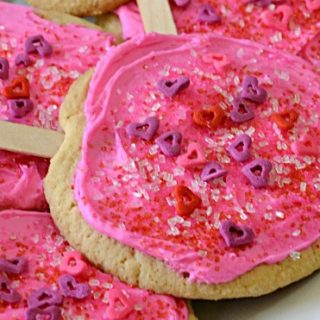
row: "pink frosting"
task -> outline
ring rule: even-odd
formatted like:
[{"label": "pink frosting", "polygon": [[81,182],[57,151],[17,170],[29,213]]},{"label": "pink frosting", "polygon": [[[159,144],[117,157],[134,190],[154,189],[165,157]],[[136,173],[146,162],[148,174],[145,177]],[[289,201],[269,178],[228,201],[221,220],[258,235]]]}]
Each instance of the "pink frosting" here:
[{"label": "pink frosting", "polygon": [[[319,161],[312,155],[298,156],[291,151],[291,144],[313,128],[319,128],[319,77],[312,72],[309,64],[303,60],[249,41],[239,41],[215,35],[199,36],[171,36],[149,35],[128,42],[110,52],[98,65],[91,84],[85,108],[87,123],[82,146],[82,157],[75,175],[75,197],[85,220],[97,230],[127,245],[163,261],[173,269],[194,281],[206,283],[221,283],[230,281],[263,263],[273,264],[291,256],[293,260],[299,258],[299,251],[308,247],[319,239],[320,229],[319,213],[320,197]],[[128,138],[125,129],[129,123],[142,121],[150,116],[157,116],[161,121],[156,137],[167,131],[178,131],[182,133],[182,154],[188,150],[188,145],[196,142],[208,161],[216,161],[228,172],[227,176],[210,183],[201,181],[199,169],[179,167],[176,158],[168,158],[162,154],[154,140],[150,142]],[[262,158],[269,159],[273,165],[267,188],[255,189],[241,172],[243,165],[231,159],[225,148],[241,133],[246,133],[252,137],[251,160]],[[229,117],[232,99],[241,92],[241,84],[246,74],[257,77],[261,86],[268,91],[268,100],[261,105],[252,106],[256,118],[240,125],[232,122]],[[255,234],[254,242],[250,245],[237,248],[228,248],[219,231],[220,222],[230,219],[251,228]],[[202,205],[190,215],[182,216],[176,212],[173,191],[178,184],[184,184],[201,199]],[[211,106],[221,106],[228,118],[214,131],[198,127],[192,120],[193,112],[205,109]],[[163,78],[173,79],[182,74],[190,78],[190,87],[171,99],[164,96],[157,88],[158,81]],[[286,132],[280,130],[272,119],[272,113],[295,109],[298,113],[298,119],[293,129]],[[217,63],[218,56],[223,57],[224,67]]]},{"label": "pink frosting", "polygon": [[[0,212],[0,258],[11,259],[22,256],[28,259],[28,267],[27,271],[18,276],[8,275],[12,285],[22,296],[21,302],[13,305],[0,303],[0,319],[22,320],[26,312],[26,304],[28,296],[35,290],[45,287],[57,288],[57,280],[62,274],[59,268],[63,256],[72,249],[63,239],[54,225],[48,213],[26,212],[12,210]],[[82,300],[77,300],[65,297],[62,307],[62,314],[65,319],[86,319],[117,320],[126,319],[130,320],[149,319],[184,320],[188,319],[188,308],[183,300],[151,293],[147,291],[128,286],[109,274],[102,273],[92,266],[88,264],[84,275],[76,277],[78,282],[90,284],[90,293],[88,297]],[[106,313],[109,307],[109,298],[110,292],[115,292],[119,290],[128,297],[132,310],[125,318],[109,318]]]},{"label": "pink frosting", "polygon": [[[201,33],[214,32],[232,37],[253,40],[295,53],[297,53],[319,32],[320,10],[312,10],[306,6],[306,1],[288,0],[284,1],[278,0],[274,0],[272,4],[266,7],[251,3],[247,0],[191,0],[190,5],[183,7],[179,7],[171,2],[174,17],[179,33]],[[143,31],[142,23],[135,2],[123,6],[116,11],[121,21],[123,29],[123,35],[125,39],[131,38],[142,33]],[[210,24],[198,22],[198,17],[201,5],[210,3],[221,18],[221,23]],[[281,19],[281,12],[283,15]]]},{"label": "pink frosting", "polygon": [[30,166],[26,165],[15,165],[15,169],[12,168],[0,167],[0,208],[5,208],[18,207],[21,209],[37,208],[41,209],[45,209],[45,205],[46,201],[44,196],[42,179],[36,166],[33,162]]},{"label": "pink frosting", "polygon": [[[38,17],[29,7],[9,4],[4,2],[0,2],[0,27],[1,31],[0,50],[0,57],[7,57],[10,63],[10,76],[8,81],[0,81],[0,91],[20,74],[27,77],[30,83],[31,93],[31,98],[34,104],[33,111],[21,119],[11,118],[6,99],[1,93],[0,98],[0,119],[12,121],[45,128],[58,129],[58,114],[59,108],[70,86],[77,77],[89,68],[94,66],[102,54],[110,47],[113,37],[106,33],[71,24],[62,26]],[[2,152],[0,156],[0,188],[1,192],[0,199],[0,208],[43,209],[46,205],[42,190],[42,184],[40,178],[44,173],[39,175],[33,162],[37,162],[37,167],[46,166],[46,160],[34,159],[30,162],[26,158]],[[53,47],[53,53],[51,57],[43,59],[36,55],[31,56],[33,63],[30,67],[15,66],[14,61],[17,54],[24,52],[24,45],[27,37],[42,34]]]}]

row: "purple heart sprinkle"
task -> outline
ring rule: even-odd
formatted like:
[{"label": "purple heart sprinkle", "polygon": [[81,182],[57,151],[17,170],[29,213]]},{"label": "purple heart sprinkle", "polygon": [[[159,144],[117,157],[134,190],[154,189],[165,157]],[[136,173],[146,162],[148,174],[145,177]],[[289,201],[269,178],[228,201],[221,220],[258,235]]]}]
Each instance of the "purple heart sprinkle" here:
[{"label": "purple heart sprinkle", "polygon": [[9,76],[9,64],[8,59],[4,58],[5,57],[0,57],[0,79],[5,80],[7,80]]},{"label": "purple heart sprinkle", "polygon": [[43,318],[47,319],[46,315],[47,316],[48,316],[50,320],[60,320],[61,318],[61,310],[59,307],[55,306],[50,306],[48,307],[43,309],[39,308],[28,308],[26,312],[26,320],[34,320],[43,319]]},{"label": "purple heart sprinkle", "polygon": [[250,157],[250,147],[252,143],[252,140],[250,136],[246,134],[242,134],[238,136],[237,136],[235,140],[227,147],[227,150],[233,159],[237,161],[242,162],[247,161]]},{"label": "purple heart sprinkle", "polygon": [[16,257],[16,258],[8,260],[6,259],[0,259],[0,270],[1,272],[5,272],[9,274],[14,274],[18,275],[21,274],[27,269],[28,263],[27,259],[24,257]]},{"label": "purple heart sprinkle", "polygon": [[45,308],[49,306],[56,305],[61,305],[63,301],[63,298],[59,291],[55,291],[49,288],[41,288],[31,293],[28,299],[28,307],[33,308]]},{"label": "purple heart sprinkle", "polygon": [[180,132],[172,131],[163,134],[158,138],[157,138],[156,142],[160,148],[160,149],[166,156],[171,157],[177,156],[181,153],[181,148],[182,136]]},{"label": "purple heart sprinkle", "polygon": [[191,2],[191,0],[174,0],[174,2],[177,6],[182,7],[184,7],[190,4]]},{"label": "purple heart sprinkle", "polygon": [[198,21],[201,22],[209,23],[209,24],[213,23],[217,23],[221,22],[221,18],[220,17],[215,11],[213,7],[209,4],[205,4],[200,7],[200,13],[199,11]]},{"label": "purple heart sprinkle", "polygon": [[265,102],[267,98],[267,94],[266,90],[259,86],[258,83],[258,79],[255,77],[250,76],[246,76],[244,79],[242,89],[241,98],[246,99],[258,104],[261,104]]},{"label": "purple heart sprinkle", "polygon": [[161,79],[158,83],[158,89],[167,97],[173,98],[171,97],[173,97],[183,90],[184,90],[189,87],[190,83],[190,79],[185,76],[181,76],[174,80],[165,79]]},{"label": "purple heart sprinkle", "polygon": [[222,169],[222,167],[217,162],[213,161],[212,161],[206,165],[203,169],[200,176],[203,181],[208,182],[218,178],[226,176],[227,172],[226,170]]},{"label": "purple heart sprinkle", "polygon": [[236,247],[250,244],[253,242],[254,238],[254,233],[251,228],[245,226],[237,225],[230,220],[222,222],[221,223],[219,230],[221,235],[226,243],[228,247]]},{"label": "purple heart sprinkle", "polygon": [[62,293],[65,297],[71,297],[77,299],[83,299],[87,297],[89,295],[90,291],[90,287],[85,283],[78,283],[74,277],[68,274],[61,276],[58,280],[59,287]]},{"label": "purple heart sprinkle", "polygon": [[240,98],[235,98],[233,102],[232,103],[232,110],[230,114],[231,119],[233,122],[240,123],[248,121],[254,118],[255,114],[251,108],[244,99]]},{"label": "purple heart sprinkle", "polygon": [[261,159],[258,159],[254,160],[242,168],[242,170],[243,174],[247,177],[251,184],[256,188],[262,188],[267,186],[270,172],[272,170],[272,166],[271,162],[265,159],[259,158]]},{"label": "purple heart sprinkle", "polygon": [[3,301],[9,303],[16,303],[20,301],[21,300],[21,296],[17,291],[12,288],[11,288],[9,279],[5,278],[4,276],[0,275],[0,302]]},{"label": "purple heart sprinkle", "polygon": [[9,110],[11,114],[14,118],[21,118],[25,116],[32,111],[33,107],[33,102],[29,99],[10,99],[12,100],[8,100]]},{"label": "purple heart sprinkle", "polygon": [[27,38],[25,45],[25,49],[27,53],[38,53],[42,58],[47,57],[51,55],[53,51],[52,47],[45,39],[42,35],[38,35]]},{"label": "purple heart sprinkle", "polygon": [[150,141],[156,133],[158,131],[160,123],[158,118],[156,117],[149,117],[141,123],[132,123],[127,126],[126,131],[128,136],[131,137],[137,137],[145,140]]},{"label": "purple heart sprinkle", "polygon": [[15,65],[18,66],[23,65],[21,66],[27,67],[31,65],[32,64],[32,60],[30,58],[28,54],[24,53],[22,53],[18,54],[15,58]]}]

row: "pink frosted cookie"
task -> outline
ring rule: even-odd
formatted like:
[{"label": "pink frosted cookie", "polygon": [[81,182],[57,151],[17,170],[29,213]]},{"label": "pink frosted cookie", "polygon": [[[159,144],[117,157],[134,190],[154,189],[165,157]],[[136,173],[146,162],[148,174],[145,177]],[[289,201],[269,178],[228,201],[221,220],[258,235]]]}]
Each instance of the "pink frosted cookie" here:
[{"label": "pink frosted cookie", "polygon": [[[307,53],[307,58],[312,61],[316,55],[319,67],[320,46],[313,39],[320,31],[320,2],[313,0],[242,0],[238,1],[230,0],[172,0],[171,2],[174,16],[179,32],[184,33],[201,33],[214,32],[232,37],[252,40],[294,53],[299,53],[302,48],[307,45],[313,43],[311,51]],[[136,4],[133,2],[119,8],[117,11],[122,24],[124,38],[129,38],[143,33],[143,28],[141,20]]]},{"label": "pink frosted cookie", "polygon": [[[0,119],[41,127],[53,129],[58,129],[58,114],[59,108],[71,84],[82,73],[95,65],[101,55],[110,47],[113,37],[106,33],[86,27],[88,23],[72,17],[48,12],[42,12],[41,17],[30,8],[0,2],[0,108]],[[47,206],[43,194],[42,179],[46,172],[48,161],[6,153],[0,150],[0,209],[13,207],[23,209],[43,209]]]},{"label": "pink frosted cookie", "polygon": [[[320,266],[319,243],[320,216],[319,139],[319,78],[304,60],[249,41],[229,39],[216,35],[175,37],[150,35],[130,41],[111,51],[98,65],[88,91],[79,88],[87,98],[85,105],[86,126],[83,134],[81,158],[75,171],[76,159],[80,158],[80,127],[64,120],[63,124],[68,136],[61,150],[53,162],[48,179],[46,194],[55,220],[65,236],[98,265],[140,286],[185,297],[214,299],[265,294],[308,275]],[[144,255],[126,257],[133,265],[138,264],[140,273],[128,270],[121,274],[107,259],[102,248],[111,242],[110,237]],[[100,239],[98,244],[92,242],[90,234]],[[76,233],[80,222],[85,231]],[[94,248],[99,254],[90,253],[89,248]],[[71,189],[70,181],[74,173],[74,184]],[[61,176],[61,186],[54,180]],[[78,210],[71,195],[73,190]],[[73,207],[72,215],[66,210]]]},{"label": "pink frosted cookie", "polygon": [[188,307],[184,301],[171,297],[155,294],[128,286],[109,274],[101,272],[84,260],[80,253],[74,250],[65,242],[54,225],[48,213],[26,212],[10,210],[0,212],[0,252],[0,319],[20,320],[24,319],[29,320],[40,319],[40,315],[50,317],[50,320],[69,319],[133,320],[144,319],[166,319],[187,320],[189,316]]}]

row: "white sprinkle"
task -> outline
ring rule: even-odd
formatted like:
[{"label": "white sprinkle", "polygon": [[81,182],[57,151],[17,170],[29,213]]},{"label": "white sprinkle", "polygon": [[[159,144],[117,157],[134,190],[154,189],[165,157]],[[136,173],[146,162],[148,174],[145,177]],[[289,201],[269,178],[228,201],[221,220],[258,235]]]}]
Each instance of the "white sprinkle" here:
[{"label": "white sprinkle", "polygon": [[251,135],[255,132],[255,128],[254,127],[250,127],[246,130],[246,134],[248,134],[249,136],[253,136]]},{"label": "white sprinkle", "polygon": [[285,81],[289,81],[290,77],[290,76],[287,72],[279,70],[280,69],[276,69],[275,72],[276,75],[281,79]]},{"label": "white sprinkle", "polygon": [[135,304],[134,309],[137,311],[142,311],[143,310],[143,306],[140,304]]},{"label": "white sprinkle", "polygon": [[171,227],[169,231],[168,232],[169,235],[179,235],[180,233],[178,228],[176,227]]},{"label": "white sprinkle", "polygon": [[79,48],[78,51],[80,53],[84,53],[88,51],[88,46],[83,46]]},{"label": "white sprinkle", "polygon": [[245,49],[241,48],[237,51],[237,56],[238,58],[242,58],[244,54],[244,50]]},{"label": "white sprinkle", "polygon": [[292,232],[292,236],[294,237],[298,237],[301,233],[301,231],[300,230],[296,230]]},{"label": "white sprinkle", "polygon": [[168,204],[168,205],[172,207],[173,206],[175,206],[176,202],[175,200],[169,197],[167,197],[166,200]]},{"label": "white sprinkle", "polygon": [[265,221],[266,220],[271,221],[273,217],[272,218],[272,214],[268,213],[264,214]]},{"label": "white sprinkle", "polygon": [[251,213],[255,213],[255,209],[252,203],[248,203],[247,202],[246,207],[247,212]]},{"label": "white sprinkle", "polygon": [[277,32],[272,36],[270,38],[271,43],[275,43],[283,41],[282,40],[282,34],[281,32]]},{"label": "white sprinkle", "polygon": [[283,212],[281,211],[276,211],[275,213],[276,217],[280,219],[284,219],[284,215],[285,216]]},{"label": "white sprinkle", "polygon": [[176,176],[183,176],[185,172],[185,169],[182,167],[175,167],[173,170],[173,175]]},{"label": "white sprinkle", "polygon": [[206,211],[206,215],[209,216],[211,215],[213,210],[211,206],[209,207],[208,207]]},{"label": "white sprinkle", "polygon": [[89,281],[89,285],[93,287],[95,286],[99,286],[100,285],[100,281],[97,279],[90,279]]},{"label": "white sprinkle", "polygon": [[302,192],[306,192],[307,184],[306,182],[301,182],[300,185],[300,191]]},{"label": "white sprinkle", "polygon": [[153,155],[157,153],[159,148],[160,147],[156,144],[154,145],[152,145],[149,150],[150,155]]},{"label": "white sprinkle", "polygon": [[113,288],[113,284],[111,283],[110,283],[106,282],[108,283],[103,283],[102,286],[104,288],[109,289],[109,290]]},{"label": "white sprinkle", "polygon": [[124,123],[123,120],[121,120],[119,121],[118,122],[116,125],[116,128],[122,128]]},{"label": "white sprinkle", "polygon": [[232,199],[233,197],[234,196],[230,193],[229,193],[223,197],[224,199],[228,201]]},{"label": "white sprinkle", "polygon": [[301,253],[297,251],[293,251],[290,253],[290,257],[291,257],[293,261],[296,261],[300,259],[301,257]]},{"label": "white sprinkle", "polygon": [[299,93],[295,93],[293,98],[293,102],[296,103],[300,103],[301,99]]},{"label": "white sprinkle", "polygon": [[245,9],[245,10],[247,13],[251,13],[253,11],[254,5],[252,4],[248,4]]},{"label": "white sprinkle", "polygon": [[159,103],[154,104],[151,108],[151,110],[155,112],[159,110],[161,106],[161,104]]}]

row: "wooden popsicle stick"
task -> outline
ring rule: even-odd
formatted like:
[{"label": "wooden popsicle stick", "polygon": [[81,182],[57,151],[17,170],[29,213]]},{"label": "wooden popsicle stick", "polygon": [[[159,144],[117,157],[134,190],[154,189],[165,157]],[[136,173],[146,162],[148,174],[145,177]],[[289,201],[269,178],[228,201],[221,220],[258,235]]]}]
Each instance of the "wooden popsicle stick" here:
[{"label": "wooden popsicle stick", "polygon": [[49,158],[53,157],[58,150],[64,139],[64,135],[56,131],[19,124],[4,121],[0,121],[0,149],[37,156],[45,158]]},{"label": "wooden popsicle stick", "polygon": [[137,0],[140,12],[141,13],[144,26],[146,32],[155,32],[163,34],[172,34],[176,35],[177,31],[176,27],[168,0]]}]

